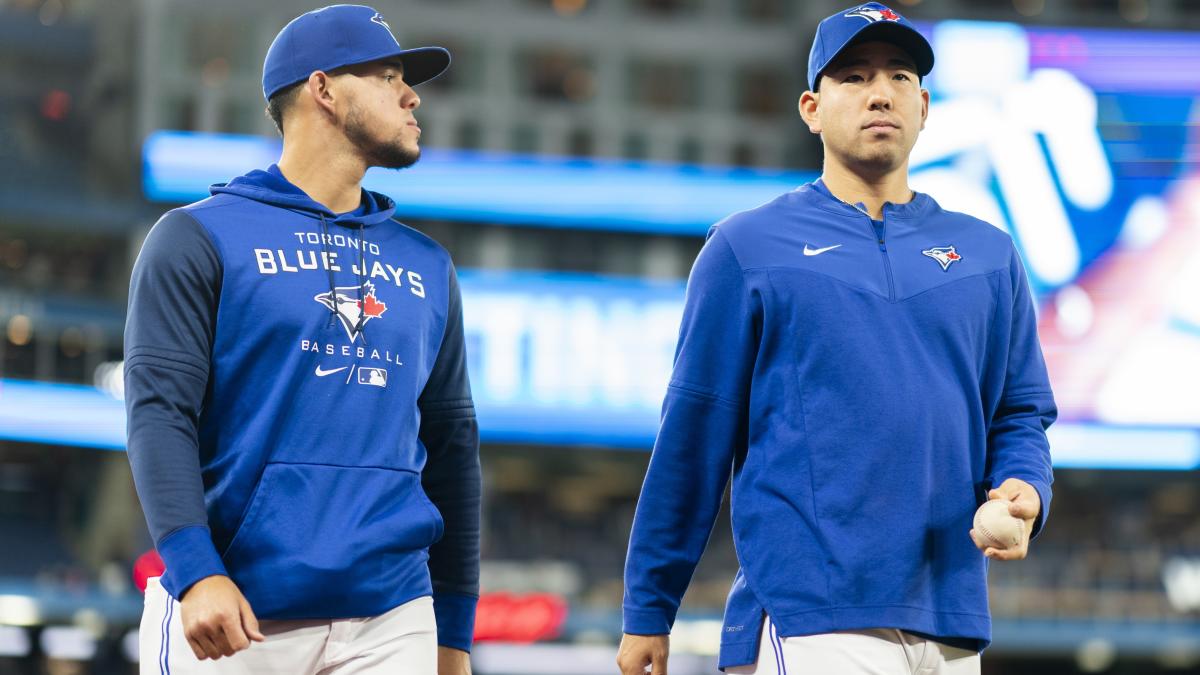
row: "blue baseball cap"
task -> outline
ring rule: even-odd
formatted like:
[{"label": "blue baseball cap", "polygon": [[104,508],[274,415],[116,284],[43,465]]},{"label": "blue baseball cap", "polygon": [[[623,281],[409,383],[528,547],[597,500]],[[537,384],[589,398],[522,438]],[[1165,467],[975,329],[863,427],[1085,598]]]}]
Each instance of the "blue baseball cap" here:
[{"label": "blue baseball cap", "polygon": [[881,3],[869,2],[834,14],[822,20],[818,26],[808,61],[808,82],[811,91],[817,91],[822,72],[846,49],[861,42],[874,41],[889,42],[904,50],[914,59],[918,75],[923,77],[931,71],[934,63],[934,53],[927,39],[905,18]]},{"label": "blue baseball cap", "polygon": [[263,94],[268,101],[279,90],[306,79],[316,70],[329,71],[340,67],[388,58],[398,58],[403,64],[405,81],[410,87],[429,80],[444,72],[450,62],[450,54],[445,48],[432,46],[403,50],[382,15],[373,8],[359,5],[332,5],[303,14],[294,19],[281,30],[268,49],[263,69]]}]

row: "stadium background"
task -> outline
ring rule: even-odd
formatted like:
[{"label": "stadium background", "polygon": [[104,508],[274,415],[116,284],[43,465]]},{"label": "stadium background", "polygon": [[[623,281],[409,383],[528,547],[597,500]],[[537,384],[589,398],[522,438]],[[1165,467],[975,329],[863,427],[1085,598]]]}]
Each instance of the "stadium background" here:
[{"label": "stadium background", "polygon": [[[474,666],[477,673],[613,673],[625,545],[668,373],[687,271],[711,222],[816,177],[821,148],[794,113],[812,31],[842,0],[377,0],[403,45],[444,44],[455,54],[449,74],[421,88],[425,160],[403,173],[369,173],[367,184],[396,198],[401,218],[447,245],[461,271],[472,372],[482,428],[485,489],[482,601]],[[905,0],[895,5],[932,37],[938,55],[930,123],[913,156],[914,185],[951,207],[984,217],[1015,234],[1039,299],[1041,332],[1063,416],[1052,437],[1057,479],[1053,515],[1028,560],[990,570],[996,643],[985,655],[984,673],[1200,673],[1200,483],[1200,31],[1200,4],[1191,0]],[[263,111],[259,84],[265,48],[283,23],[320,2],[206,0],[0,0],[0,491],[0,673],[131,673],[141,602],[129,571],[150,543],[122,450],[121,337],[130,266],[148,229],[164,210],[206,195],[207,186],[273,160],[279,143]],[[724,512],[674,627],[672,673],[713,673],[720,612],[736,563]]]}]

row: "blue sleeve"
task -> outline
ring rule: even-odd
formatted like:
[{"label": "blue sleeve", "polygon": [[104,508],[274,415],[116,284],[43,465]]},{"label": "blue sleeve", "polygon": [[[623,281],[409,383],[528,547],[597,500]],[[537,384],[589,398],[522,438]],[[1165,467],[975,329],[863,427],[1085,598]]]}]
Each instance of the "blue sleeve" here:
[{"label": "blue sleeve", "polygon": [[475,613],[479,592],[481,473],[479,458],[479,434],[467,372],[461,297],[455,272],[452,266],[449,276],[449,301],[445,331],[433,369],[418,402],[421,418],[419,437],[429,456],[422,475],[422,487],[441,514],[445,524],[443,537],[431,547],[429,564],[439,645],[470,651],[474,630]]},{"label": "blue sleeve", "polygon": [[761,327],[761,302],[747,290],[742,269],[723,232],[713,229],[690,274],[672,376],[663,404],[661,424],[635,513],[626,563],[623,609],[624,633],[654,635],[669,633],[682,598],[710,536],[735,457],[744,455],[747,446],[749,393]]},{"label": "blue sleeve", "polygon": [[995,488],[1009,478],[1017,478],[1032,485],[1040,497],[1041,511],[1034,524],[1033,535],[1039,533],[1047,518],[1052,497],[1051,486],[1053,479],[1049,446],[1046,431],[1058,415],[1037,333],[1037,321],[1031,292],[1021,260],[1014,247],[1010,264],[1013,303],[1006,373],[1001,399],[989,426],[988,447],[988,474],[984,479]]},{"label": "blue sleeve", "polygon": [[222,272],[220,257],[202,226],[186,212],[176,210],[164,215],[149,233],[133,268],[124,341],[125,364],[124,369],[128,456],[141,504],[155,545],[165,564],[164,587],[178,599],[197,581],[208,576],[226,574],[208,528],[198,447],[198,424],[206,390]]}]

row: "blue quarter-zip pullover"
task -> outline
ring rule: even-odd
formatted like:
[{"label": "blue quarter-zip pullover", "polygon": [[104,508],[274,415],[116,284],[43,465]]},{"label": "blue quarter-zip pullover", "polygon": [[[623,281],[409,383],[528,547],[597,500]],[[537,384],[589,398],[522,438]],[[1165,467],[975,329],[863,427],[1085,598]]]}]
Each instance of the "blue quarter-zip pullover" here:
[{"label": "blue quarter-zip pullover", "polygon": [[968,536],[974,511],[990,488],[1012,477],[1029,482],[1041,497],[1040,529],[1050,508],[1052,473],[1045,431],[1057,415],[1037,337],[1033,303],[1021,262],[1009,236],[986,222],[941,209],[928,195],[916,193],[910,203],[885,205],[882,221],[836,199],[817,182],[714,225],[690,275],[673,373],[663,407],[662,423],[635,515],[626,568],[625,633],[667,634],[711,530],[725,488],[732,475],[732,522],[739,564],[726,607],[720,666],[754,663],[764,612],[784,637],[887,626],[983,649],[990,639],[985,559]]}]

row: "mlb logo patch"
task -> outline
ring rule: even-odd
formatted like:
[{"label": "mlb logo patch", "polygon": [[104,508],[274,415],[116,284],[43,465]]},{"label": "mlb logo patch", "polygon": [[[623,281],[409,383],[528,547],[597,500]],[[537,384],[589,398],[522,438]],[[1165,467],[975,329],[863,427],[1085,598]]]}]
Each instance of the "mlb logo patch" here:
[{"label": "mlb logo patch", "polygon": [[359,384],[366,385],[375,386],[383,388],[387,386],[387,370],[382,368],[376,368],[360,367],[357,372]]}]

